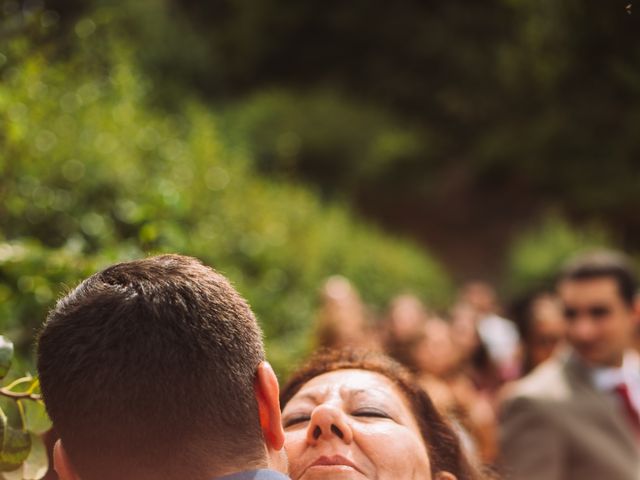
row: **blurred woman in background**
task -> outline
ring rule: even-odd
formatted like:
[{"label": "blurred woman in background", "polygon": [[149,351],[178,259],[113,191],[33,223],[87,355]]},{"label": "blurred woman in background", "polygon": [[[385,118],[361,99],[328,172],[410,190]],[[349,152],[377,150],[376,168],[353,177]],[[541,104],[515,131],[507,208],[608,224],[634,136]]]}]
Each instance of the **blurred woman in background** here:
[{"label": "blurred woman in background", "polygon": [[522,370],[525,375],[551,357],[564,340],[566,327],[560,304],[555,295],[549,292],[543,291],[533,293],[515,303],[512,309],[512,316],[515,320],[520,332],[523,350]]},{"label": "blurred woman in background", "polygon": [[433,318],[426,323],[421,340],[417,342],[412,351],[413,364],[419,382],[428,392],[441,412],[449,416],[458,426],[470,454],[486,464],[492,464],[497,456],[496,419],[491,397],[489,392],[478,389],[464,368],[463,356],[452,339],[452,330],[450,324],[441,319]]},{"label": "blurred woman in background", "polygon": [[322,348],[365,347],[372,348],[377,347],[369,329],[369,323],[367,318],[366,309],[355,287],[344,277],[335,275],[327,279],[321,291],[320,306],[316,320],[316,337],[317,347]]},{"label": "blurred woman in background", "polygon": [[473,382],[477,389],[492,395],[499,390],[503,382],[499,369],[493,361],[486,346],[481,338],[478,329],[478,314],[472,306],[463,302],[458,302],[451,310],[451,315],[450,319],[452,340],[457,351],[460,356],[460,367]]},{"label": "blurred woman in background", "polygon": [[387,354],[407,367],[411,368],[413,363],[411,353],[416,342],[420,341],[426,322],[430,315],[426,308],[419,298],[410,294],[403,294],[393,298],[389,305],[387,312],[379,326],[380,343]]}]

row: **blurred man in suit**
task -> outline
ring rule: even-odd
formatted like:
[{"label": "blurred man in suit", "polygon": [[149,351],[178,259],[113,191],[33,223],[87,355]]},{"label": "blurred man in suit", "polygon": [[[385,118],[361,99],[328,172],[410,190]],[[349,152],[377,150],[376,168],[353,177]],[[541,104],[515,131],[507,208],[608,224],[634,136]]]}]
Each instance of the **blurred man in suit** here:
[{"label": "blurred man in suit", "polygon": [[49,315],[39,339],[38,350],[38,368],[44,400],[60,439],[54,447],[54,466],[61,480],[281,480],[288,478],[272,469],[287,470],[283,449],[284,435],[280,419],[278,382],[273,371],[265,361],[261,332],[250,308],[224,277],[192,258],[175,255],[164,255],[114,265],[90,277],[57,303]]},{"label": "blurred man in suit", "polygon": [[640,480],[640,359],[632,347],[633,333],[638,321],[636,280],[627,258],[615,252],[599,251],[580,256],[571,261],[561,273],[557,286],[567,327],[568,348],[540,366],[529,375],[515,384],[501,410],[501,448],[506,477],[516,480]]}]

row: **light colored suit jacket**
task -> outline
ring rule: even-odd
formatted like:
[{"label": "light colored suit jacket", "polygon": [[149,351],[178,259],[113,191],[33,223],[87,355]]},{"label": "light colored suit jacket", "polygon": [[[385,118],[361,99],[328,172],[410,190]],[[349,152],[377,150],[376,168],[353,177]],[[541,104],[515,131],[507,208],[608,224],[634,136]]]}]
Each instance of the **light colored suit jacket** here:
[{"label": "light colored suit jacket", "polygon": [[566,351],[543,364],[526,377],[515,383],[501,409],[500,416],[500,439],[502,460],[505,478],[509,480],[640,480],[640,446],[631,429],[613,398],[595,389],[588,370],[572,352]]}]

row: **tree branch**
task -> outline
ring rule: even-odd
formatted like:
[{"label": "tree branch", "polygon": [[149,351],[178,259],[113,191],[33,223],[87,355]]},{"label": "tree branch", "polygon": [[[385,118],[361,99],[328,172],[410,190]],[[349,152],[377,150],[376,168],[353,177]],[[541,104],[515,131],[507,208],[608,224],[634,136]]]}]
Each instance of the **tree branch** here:
[{"label": "tree branch", "polygon": [[0,388],[0,395],[16,400],[20,400],[25,399],[37,401],[42,399],[42,395],[29,392],[14,392],[5,388]]}]

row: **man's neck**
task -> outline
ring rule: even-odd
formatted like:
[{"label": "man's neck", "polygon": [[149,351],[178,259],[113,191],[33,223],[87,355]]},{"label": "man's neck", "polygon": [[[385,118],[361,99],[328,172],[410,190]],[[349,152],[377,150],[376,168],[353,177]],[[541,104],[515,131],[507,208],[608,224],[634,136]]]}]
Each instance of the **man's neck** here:
[{"label": "man's neck", "polygon": [[625,351],[615,355],[613,355],[605,361],[599,362],[594,362],[584,357],[575,350],[575,355],[580,361],[584,366],[591,370],[619,369],[623,367],[624,363],[625,356],[628,351]]},{"label": "man's neck", "polygon": [[624,352],[615,356],[608,362],[597,367],[595,368],[614,369],[619,369],[623,367],[624,361]]},{"label": "man's neck", "polygon": [[624,363],[625,352],[621,352],[611,357],[607,362],[597,365],[593,365],[593,368],[600,369],[606,369],[617,370],[623,367]]},{"label": "man's neck", "polygon": [[[207,480],[227,478],[235,479],[236,474],[242,480],[246,477],[240,475],[240,473],[267,470],[269,467],[266,459],[262,459],[258,461],[248,461],[232,465],[225,465],[219,460],[212,459],[211,463],[201,464],[197,466],[192,464],[185,468],[180,470],[176,468],[169,472],[165,470],[163,478],[168,478],[180,480],[187,478],[191,480]],[[137,472],[132,475],[126,477],[137,480],[157,480],[158,476],[158,472]],[[254,479],[250,475],[247,479]],[[258,479],[261,477],[254,477]]]}]

